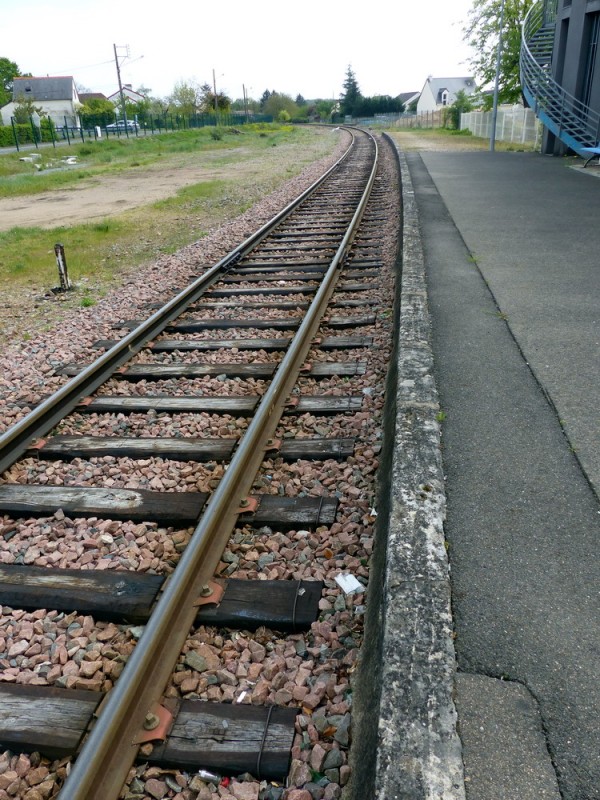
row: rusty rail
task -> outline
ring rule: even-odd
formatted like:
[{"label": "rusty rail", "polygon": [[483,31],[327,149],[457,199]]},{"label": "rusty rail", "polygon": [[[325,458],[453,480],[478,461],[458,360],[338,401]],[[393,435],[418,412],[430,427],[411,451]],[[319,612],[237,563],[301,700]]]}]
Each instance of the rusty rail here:
[{"label": "rusty rail", "polygon": [[61,800],[112,800],[118,797],[139,747],[134,741],[145,720],[161,696],[196,615],[195,601],[212,577],[240,513],[240,503],[248,494],[267,447],[267,440],[272,437],[335,287],[342,263],[360,222],[375,180],[377,165],[377,145],[373,137],[374,161],[365,190],[348,229],[302,322],[224,476],[210,501],[118,682],[107,698],[95,726],[89,735],[60,794]]}]

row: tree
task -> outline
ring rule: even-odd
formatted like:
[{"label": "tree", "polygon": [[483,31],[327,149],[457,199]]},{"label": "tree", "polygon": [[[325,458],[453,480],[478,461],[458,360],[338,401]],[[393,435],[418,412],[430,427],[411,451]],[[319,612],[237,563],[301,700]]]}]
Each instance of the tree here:
[{"label": "tree", "polygon": [[272,92],[267,89],[263,93],[260,99],[260,110],[263,111],[265,106],[271,95],[276,93]]},{"label": "tree", "polygon": [[315,103],[314,107],[316,116],[321,120],[331,120],[336,104],[336,100],[318,99]]},{"label": "tree", "polygon": [[280,119],[281,112],[286,112],[290,119],[296,117],[298,112],[298,108],[291,96],[272,91],[262,110],[264,114],[270,115],[274,118]]},{"label": "tree", "polygon": [[115,107],[113,103],[107,99],[97,98],[90,98],[82,107],[80,113],[83,125],[90,128],[98,125],[103,127],[114,122],[115,118]]},{"label": "tree", "polygon": [[359,99],[355,104],[353,116],[370,117],[376,114],[399,113],[404,110],[404,104],[399,97],[393,98],[387,94],[382,96],[364,97]]},{"label": "tree", "polygon": [[150,109],[150,113],[155,117],[163,117],[169,112],[170,108],[170,98],[149,98]]},{"label": "tree", "polygon": [[[480,84],[486,86],[492,85],[495,80],[502,0],[474,0],[467,23],[463,29],[464,38],[475,54],[468,60]],[[506,103],[518,102],[521,96],[519,68],[519,59],[521,39],[521,24],[535,0],[505,0],[502,39],[502,51],[499,75],[499,101]]]},{"label": "tree", "polygon": [[340,95],[341,111],[342,115],[354,115],[359,102],[362,98],[356,77],[350,65],[349,65],[346,72],[346,76],[343,85],[344,93]]},{"label": "tree", "polygon": [[36,106],[33,99],[26,97],[23,95],[19,95],[15,103],[14,112],[14,118],[17,123],[22,124],[28,123],[32,115],[36,114],[41,117],[46,116],[45,112],[41,106]]},{"label": "tree", "polygon": [[[200,108],[205,113],[215,113],[215,96],[213,88],[207,82],[200,87],[201,95]],[[231,108],[231,100],[228,96],[221,92],[217,92],[216,97],[216,106],[219,111],[226,112]]]},{"label": "tree", "polygon": [[462,113],[466,113],[472,110],[475,106],[475,102],[472,96],[467,95],[464,90],[460,89],[456,94],[454,102],[450,107],[446,109],[445,123],[445,127],[457,130],[460,128],[460,117]]},{"label": "tree", "polygon": [[202,103],[203,97],[203,87],[200,87],[197,83],[180,80],[175,85],[169,99],[170,104],[178,113],[186,116],[190,116],[197,112]]},{"label": "tree", "polygon": [[304,97],[300,94],[298,94],[295,100],[296,105],[300,107],[306,105],[307,103]]},{"label": "tree", "polygon": [[0,57],[0,107],[5,105],[12,100],[13,82],[13,78],[23,76],[17,64],[5,57]]}]

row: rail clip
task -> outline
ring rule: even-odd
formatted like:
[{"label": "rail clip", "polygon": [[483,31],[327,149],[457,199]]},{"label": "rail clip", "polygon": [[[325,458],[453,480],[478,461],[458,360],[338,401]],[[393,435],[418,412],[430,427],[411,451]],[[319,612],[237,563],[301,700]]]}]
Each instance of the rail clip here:
[{"label": "rail clip", "polygon": [[225,589],[223,585],[212,580],[205,586],[201,595],[194,603],[194,607],[200,607],[206,605],[219,605],[222,599]]},{"label": "rail clip", "polygon": [[131,743],[136,745],[158,740],[162,741],[166,740],[169,731],[173,723],[174,717],[172,713],[166,708],[156,702],[151,708],[146,715],[143,725],[143,729],[138,732]]}]

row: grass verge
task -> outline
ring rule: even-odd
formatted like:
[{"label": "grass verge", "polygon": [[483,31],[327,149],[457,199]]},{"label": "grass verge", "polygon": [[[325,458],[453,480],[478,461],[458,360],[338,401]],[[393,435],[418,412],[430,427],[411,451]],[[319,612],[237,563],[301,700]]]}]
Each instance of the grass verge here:
[{"label": "grass verge", "polygon": [[[469,130],[450,130],[442,128],[425,129],[419,128],[394,128],[386,131],[401,143],[404,138],[412,141],[407,149],[419,150],[419,145],[412,140],[420,139],[429,150],[438,143],[441,149],[454,149],[452,145],[456,145],[455,149],[484,150],[489,149],[489,139],[475,136]],[[495,149],[502,152],[532,152],[536,150],[535,144],[529,143],[514,143],[496,140]]]},{"label": "grass verge", "polygon": [[[255,151],[264,150],[284,142],[296,134],[296,129],[291,126],[273,125],[269,126],[250,125],[240,128],[223,128],[221,139],[213,139],[214,127],[135,137],[106,138],[95,141],[78,142],[74,140],[70,146],[44,147],[37,150],[30,149],[17,153],[5,153],[0,156],[0,198],[35,194],[68,187],[84,179],[141,167],[147,167],[175,155],[188,154],[193,157],[203,154],[222,154],[225,164],[231,157],[230,152],[235,144],[250,147]],[[68,159],[76,159],[76,163],[67,163]]]},{"label": "grass verge", "polygon": [[[49,303],[39,306],[40,298],[59,283],[53,245],[59,242],[65,247],[69,276],[78,290],[59,297],[59,307],[91,306],[113,286],[120,284],[129,270],[200,239],[210,230],[236,217],[302,170],[304,166],[330,153],[339,139],[328,131],[317,128],[294,128],[287,126],[227,135],[215,144],[211,138],[207,149],[189,146],[192,139],[188,132],[160,137],[169,139],[169,152],[159,149],[160,142],[154,142],[154,159],[166,168],[186,170],[193,163],[202,163],[207,179],[177,190],[168,198],[93,222],[51,229],[16,227],[0,234],[0,286],[14,314],[22,314],[22,308],[33,303],[39,307],[34,316],[47,316],[46,325],[51,323]],[[148,170],[148,181],[161,180],[161,170]],[[6,181],[0,176],[0,188]],[[184,158],[179,157],[182,151],[188,155]]]}]

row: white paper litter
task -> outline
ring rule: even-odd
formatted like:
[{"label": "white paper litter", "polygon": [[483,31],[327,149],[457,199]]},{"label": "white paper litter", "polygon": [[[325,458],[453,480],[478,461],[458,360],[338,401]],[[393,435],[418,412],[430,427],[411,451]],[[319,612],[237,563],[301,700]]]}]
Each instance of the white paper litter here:
[{"label": "white paper litter", "polygon": [[365,587],[353,575],[347,574],[340,574],[335,576],[335,580],[345,594],[348,595],[364,591]]}]

